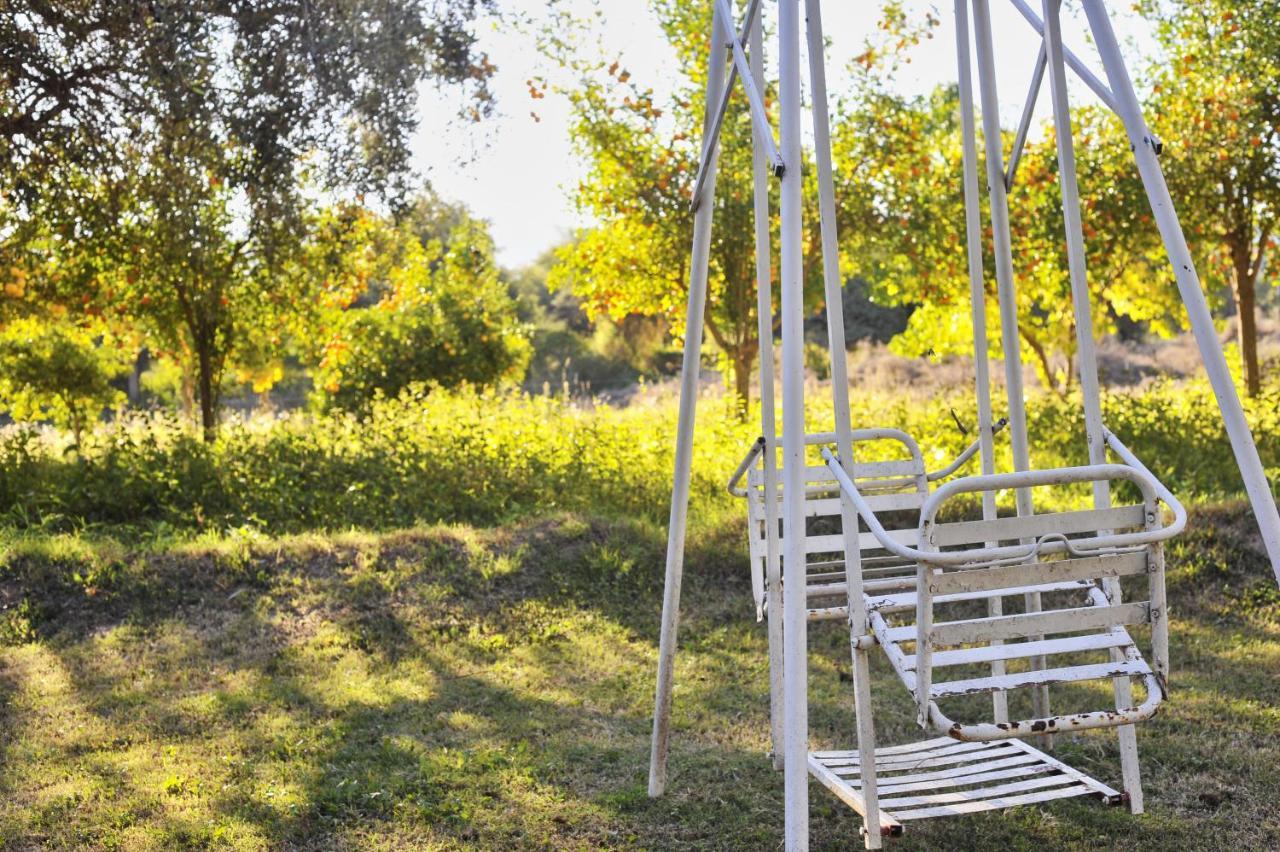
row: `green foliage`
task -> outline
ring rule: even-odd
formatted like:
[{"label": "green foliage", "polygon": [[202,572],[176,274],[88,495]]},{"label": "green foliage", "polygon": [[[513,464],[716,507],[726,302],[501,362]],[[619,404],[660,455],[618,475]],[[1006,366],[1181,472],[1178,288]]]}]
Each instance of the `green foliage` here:
[{"label": "green foliage", "polygon": [[16,321],[0,330],[0,411],[19,421],[50,421],[58,426],[72,431],[78,444],[85,427],[93,422],[103,409],[120,403],[124,395],[110,384],[126,367],[119,350],[110,345],[100,345],[91,331],[64,323],[52,323],[29,318]]},{"label": "green foliage", "polygon": [[[363,418],[340,411],[325,415],[295,414],[226,425],[209,445],[170,416],[134,417],[87,434],[75,459],[64,458],[60,444],[29,430],[12,430],[0,440],[0,511],[11,525],[66,527],[88,523],[159,524],[184,529],[256,528],[267,531],[399,527],[422,521],[489,523],[561,509],[661,520],[667,512],[676,417],[675,402],[585,409],[564,401],[503,391],[430,392],[416,387],[396,398],[373,400]],[[1200,382],[1187,385],[1157,384],[1146,390],[1108,394],[1104,400],[1107,423],[1182,499],[1238,495],[1241,486],[1210,389]],[[858,394],[853,413],[855,425],[901,427],[919,439],[930,467],[942,467],[972,440],[955,428],[950,409],[970,425],[975,419],[969,393],[927,401],[886,394]],[[731,397],[703,400],[693,463],[695,512],[718,512],[732,505],[723,485],[754,437],[751,426],[738,422]],[[1033,463],[1040,468],[1084,463],[1084,433],[1078,400],[1043,394],[1030,399],[1029,418]],[[1247,409],[1265,466],[1273,478],[1280,472],[1280,388],[1272,387]],[[829,429],[830,411],[820,403],[810,406],[810,429]],[[1008,442],[998,441],[1001,469],[1009,469]]]},{"label": "green foliage", "polygon": [[435,291],[432,304],[411,306],[396,311],[370,310],[358,312],[347,325],[346,333],[351,342],[343,364],[321,371],[323,404],[342,409],[360,410],[378,396],[393,396],[412,383],[428,380],[442,387],[456,387],[466,383],[485,387],[504,379],[520,379],[528,354],[527,343],[518,331],[507,328],[501,310],[476,309],[477,293],[456,288],[445,292]]},{"label": "green foliage", "polygon": [[295,4],[264,10],[254,4],[173,2],[159,6],[87,0],[79,4],[9,3],[0,17],[0,54],[11,73],[0,87],[0,181],[6,197],[0,210],[0,260],[20,259],[48,270],[41,287],[43,301],[124,322],[184,368],[187,403],[198,402],[204,433],[210,440],[216,430],[223,376],[230,367],[245,370],[259,389],[269,386],[279,355],[280,311],[310,299],[283,286],[300,279],[280,275],[298,244],[315,193],[374,193],[399,201],[404,195],[418,81],[450,82],[473,94],[466,107],[477,120],[491,107],[487,82],[496,67],[476,48],[475,22],[495,7],[490,0],[440,3],[411,0]]},{"label": "green foliage", "polygon": [[315,228],[316,238],[307,246],[301,274],[313,276],[318,283],[308,289],[323,294],[309,321],[318,331],[313,347],[318,358],[315,386],[321,405],[351,410],[363,409],[376,397],[394,397],[411,384],[428,382],[446,388],[467,384],[482,386],[521,379],[529,359],[528,329],[518,320],[516,304],[499,275],[487,226],[458,206],[442,204],[432,196],[423,195],[411,216],[399,225],[358,208],[337,209],[324,214]]},{"label": "green foliage", "polygon": [[[620,323],[629,314],[662,317],[677,336],[683,335],[687,300],[689,246],[694,217],[690,207],[703,135],[707,57],[712,5],[688,0],[658,0],[651,5],[664,34],[677,55],[677,69],[662,69],[671,82],[671,96],[661,99],[655,92],[656,78],[638,77],[618,62],[556,55],[576,72],[574,87],[567,92],[572,110],[571,138],[578,156],[586,163],[586,175],[573,191],[574,202],[585,217],[596,223],[557,251],[558,262],[548,277],[551,289],[566,288],[580,298],[589,317],[606,316]],[[759,351],[754,236],[752,132],[746,103],[739,84],[731,100],[720,136],[715,205],[705,326],[710,341],[722,357],[726,381],[745,405],[749,396],[751,370]],[[807,251],[805,273],[809,306],[822,304],[817,251]],[[806,221],[817,222],[816,186],[809,168],[805,189]],[[770,179],[771,210],[778,210],[777,182]],[[776,114],[776,100],[766,86],[767,107]]]},{"label": "green foliage", "polygon": [[0,92],[0,180],[23,204],[50,201],[49,211],[63,210],[67,222],[94,211],[97,198],[83,195],[84,184],[66,180],[72,172],[119,173],[121,143],[148,147],[148,166],[182,154],[167,146],[176,139],[214,143],[228,151],[218,178],[249,190],[248,204],[256,224],[266,225],[298,215],[302,199],[295,186],[299,170],[308,169],[328,188],[383,189],[404,175],[416,119],[417,84],[424,80],[453,85],[469,95],[461,105],[465,115],[479,119],[493,107],[488,82],[497,67],[477,48],[476,23],[496,11],[493,0],[353,0],[262,7],[256,4],[178,0],[161,5],[90,0],[68,4],[11,0],[0,17],[0,56],[9,73]]},{"label": "green foliage", "polygon": [[[894,350],[909,356],[973,353],[970,288],[967,263],[958,90],[942,87],[923,97],[899,95],[883,68],[896,54],[871,52],[853,98],[846,103],[834,130],[837,193],[859,225],[841,230],[844,269],[871,282],[872,296],[882,303],[915,307],[905,331],[892,342]],[[1099,108],[1084,108],[1074,111],[1074,134],[1095,337],[1114,332],[1120,317],[1166,335],[1180,329],[1182,312],[1119,121]],[[1035,366],[1044,385],[1065,393],[1072,383],[1076,333],[1065,249],[1065,228],[1057,170],[1057,139],[1051,126],[1027,143],[1014,184],[1008,196],[1022,356]],[[984,263],[988,329],[999,329],[989,216],[984,215]],[[1000,337],[988,334],[993,357],[1001,357]]]},{"label": "green foliage", "polygon": [[1153,83],[1149,109],[1152,128],[1165,140],[1163,164],[1196,258],[1198,271],[1209,284],[1232,287],[1238,318],[1245,389],[1252,396],[1260,392],[1261,380],[1255,313],[1258,288],[1280,225],[1280,45],[1274,1],[1265,0],[1144,0],[1139,8],[1155,25],[1160,50],[1149,66]]}]

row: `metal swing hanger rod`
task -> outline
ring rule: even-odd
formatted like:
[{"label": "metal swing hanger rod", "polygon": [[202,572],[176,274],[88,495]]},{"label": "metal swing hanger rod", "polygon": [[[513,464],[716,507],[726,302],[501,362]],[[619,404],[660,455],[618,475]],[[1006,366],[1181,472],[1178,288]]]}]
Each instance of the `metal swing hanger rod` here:
[{"label": "metal swing hanger rod", "polygon": [[[1006,190],[1011,190],[1030,129],[1034,110],[1044,78],[1048,62],[1047,46],[1043,41],[1045,30],[1044,21],[1022,0],[1011,0],[1016,9],[1041,36],[1042,40],[1028,92],[1008,161],[1004,179]],[[1063,56],[1066,65],[1072,68],[1107,107],[1118,114],[1118,106],[1113,93],[1076,55],[1064,47]]]},{"label": "metal swing hanger rod", "polygon": [[[1081,59],[1071,51],[1063,47],[1063,57],[1065,62],[1110,110],[1120,115],[1120,107],[1111,89],[1097,77]],[[1045,32],[1045,25],[1043,21],[1024,0],[1009,0],[1012,4],[1043,39]],[[1039,86],[1035,85],[1032,91],[1037,93]],[[1042,45],[1041,58],[1046,55]]]},{"label": "metal swing hanger rod", "polygon": [[1029,131],[1035,106],[1047,67],[1048,58],[1046,45],[1042,42],[1033,73],[1028,93],[1007,164],[1004,180],[1006,191],[1011,190]]},{"label": "metal swing hanger rod", "polygon": [[759,13],[760,0],[751,0],[738,33],[729,32],[730,23],[733,19],[728,0],[716,0],[722,26],[715,38],[724,38],[733,55],[733,62],[729,69],[727,81],[720,98],[713,121],[707,129],[700,153],[699,165],[690,203],[691,210],[696,210],[700,203],[707,176],[708,161],[718,141],[735,79],[741,77],[749,105],[750,115],[771,170],[775,177],[781,177],[785,170],[785,165],[780,154],[769,123],[762,96],[744,50],[743,46]]}]

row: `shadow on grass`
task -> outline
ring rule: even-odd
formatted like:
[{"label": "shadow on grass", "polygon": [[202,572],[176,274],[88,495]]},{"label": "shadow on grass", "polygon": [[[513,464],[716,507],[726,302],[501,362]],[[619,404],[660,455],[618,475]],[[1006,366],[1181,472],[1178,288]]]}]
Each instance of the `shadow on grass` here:
[{"label": "shadow on grass", "polygon": [[[646,797],[645,780],[664,540],[660,529],[642,523],[558,516],[502,531],[451,529],[264,544],[247,554],[160,555],[91,597],[68,583],[43,600],[42,642],[0,651],[24,664],[0,677],[1,838],[7,845],[125,845],[283,847],[470,845],[487,848],[610,847],[757,849],[780,845],[783,783],[767,761],[768,692],[763,625],[753,625],[740,521],[702,530],[689,547],[669,793],[657,801]],[[1083,801],[915,825],[896,849],[1035,848],[1274,848],[1279,839],[1269,795],[1279,785],[1275,678],[1240,650],[1254,645],[1275,660],[1277,608],[1264,602],[1233,606],[1260,570],[1256,554],[1209,584],[1222,545],[1194,539],[1173,571],[1175,690],[1167,711],[1141,732],[1149,815],[1139,818]],[[811,630],[811,715],[814,740],[847,746],[852,733],[847,640],[839,627]],[[917,739],[910,701],[879,655],[874,655],[876,718],[883,742]],[[857,818],[816,785],[810,794],[814,848],[857,846]],[[1063,758],[1114,784],[1119,774],[1114,736],[1078,736],[1058,743]],[[67,683],[60,707],[41,705],[42,670]]]}]

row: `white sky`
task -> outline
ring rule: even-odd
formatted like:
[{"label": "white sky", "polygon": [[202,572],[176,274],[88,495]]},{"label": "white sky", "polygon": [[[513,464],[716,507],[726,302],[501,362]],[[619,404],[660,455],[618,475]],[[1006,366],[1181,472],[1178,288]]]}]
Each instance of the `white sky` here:
[{"label": "white sky", "polygon": [[[553,94],[536,102],[530,99],[525,81],[548,70],[528,36],[490,26],[481,33],[482,48],[499,67],[492,83],[499,113],[480,125],[456,123],[457,96],[426,84],[420,93],[421,127],[413,143],[413,164],[445,198],[465,202],[475,214],[490,221],[500,263],[511,268],[523,267],[583,224],[573,209],[567,193],[583,172],[568,143],[568,104]],[[637,79],[661,92],[674,59],[645,0],[597,0],[604,20],[596,34],[605,53],[618,56]],[[1038,37],[1009,2],[991,2],[1002,120],[1006,126],[1017,125],[1039,46]],[[836,94],[847,79],[845,68],[875,29],[879,4],[865,0],[828,0],[823,7],[824,26],[831,45],[827,55],[829,89]],[[901,74],[900,86],[907,92],[923,92],[956,76],[952,3],[909,0],[908,5],[922,16],[931,9],[943,24],[912,55],[912,62]],[[1070,3],[1062,16],[1065,42],[1105,79],[1084,33],[1083,15]],[[1140,22],[1124,14],[1116,19],[1118,35],[1149,46]],[[537,0],[503,0],[504,9],[515,9],[536,18],[546,6]],[[1072,103],[1091,101],[1094,96],[1070,74]],[[1041,93],[1037,121],[1048,118],[1047,96]],[[776,14],[776,2],[765,0],[764,13],[772,19]],[[572,5],[588,10],[590,0],[567,0]],[[1134,71],[1135,47],[1125,50]],[[774,45],[766,45],[767,56],[774,54]],[[1027,0],[1039,12],[1040,1]],[[535,108],[541,121],[529,115]]]}]

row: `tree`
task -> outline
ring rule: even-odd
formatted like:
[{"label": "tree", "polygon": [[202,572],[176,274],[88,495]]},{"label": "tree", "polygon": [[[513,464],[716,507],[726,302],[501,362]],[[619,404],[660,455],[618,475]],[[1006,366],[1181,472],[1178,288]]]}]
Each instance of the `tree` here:
[{"label": "tree", "polygon": [[1261,385],[1257,348],[1256,297],[1269,250],[1275,241],[1280,205],[1280,34],[1276,26],[1276,4],[1270,0],[1143,0],[1141,10],[1153,22],[1164,54],[1149,70],[1155,80],[1150,105],[1153,127],[1164,140],[1165,167],[1200,266],[1208,281],[1229,284],[1234,296],[1246,393],[1257,396]]},{"label": "tree", "polygon": [[475,47],[472,21],[493,4],[487,0],[443,4],[421,0],[328,0],[319,3],[177,2],[164,4],[94,0],[69,6],[27,1],[6,4],[0,12],[0,171],[13,224],[3,235],[6,253],[30,252],[35,234],[48,225],[56,239],[46,250],[81,273],[64,277],[48,298],[113,313],[123,308],[193,375],[206,437],[214,436],[222,373],[236,357],[262,358],[264,339],[251,340],[248,330],[264,328],[260,308],[290,295],[274,291],[274,280],[301,238],[307,192],[377,192],[394,201],[403,191],[410,135],[415,127],[416,83],[424,77],[459,84],[471,93],[466,110],[479,119],[492,103],[485,84],[495,68]]},{"label": "tree", "polygon": [[[863,57],[863,72],[835,127],[838,197],[867,199],[858,226],[842,229],[842,250],[846,270],[871,282],[873,298],[888,304],[916,305],[906,329],[891,345],[907,356],[970,354],[972,339],[957,89],[943,87],[924,97],[908,97],[893,91],[881,58]],[[1120,123],[1097,108],[1076,109],[1073,120],[1095,335],[1113,332],[1122,317],[1166,334],[1177,330],[1176,293],[1158,251],[1155,233]],[[1072,383],[1076,339],[1067,264],[1054,130],[1050,124],[1036,131],[1027,145],[1009,199],[1020,335],[1025,358],[1034,364],[1044,385],[1064,395]],[[990,229],[984,223],[984,264],[989,328],[999,328]],[[999,336],[989,336],[993,354],[1000,354]]]},{"label": "tree", "polygon": [[487,227],[459,206],[444,204],[430,195],[419,197],[399,224],[360,208],[348,207],[329,211],[317,222],[299,274],[314,276],[321,282],[313,291],[323,294],[312,314],[315,329],[313,355],[317,362],[316,387],[323,405],[357,411],[377,395],[394,396],[415,382],[451,387],[467,384],[483,386],[521,378],[529,358],[528,330],[516,317],[516,304],[499,276]]},{"label": "tree", "polygon": [[124,395],[110,383],[127,369],[127,359],[120,350],[101,341],[102,335],[66,322],[46,322],[33,316],[9,323],[0,334],[0,411],[6,411],[17,420],[48,420],[72,431],[76,445],[80,445],[85,430],[103,409],[119,403]]},{"label": "tree", "polygon": [[[587,165],[587,175],[572,193],[579,211],[596,223],[560,249],[548,282],[552,288],[568,288],[581,299],[589,317],[605,315],[620,323],[629,314],[665,317],[673,333],[683,335],[693,215],[689,208],[701,142],[711,4],[684,0],[653,0],[652,7],[677,57],[677,78],[671,96],[660,101],[652,88],[619,63],[576,60],[558,52],[552,55],[579,75],[575,87],[567,92],[573,111],[572,142]],[[750,395],[751,374],[759,348],[754,255],[752,156],[749,119],[739,83],[729,106],[721,136],[705,327],[723,359],[726,377],[744,412]],[[806,189],[806,305],[821,305],[820,259],[815,187],[810,174]],[[776,181],[771,180],[772,210],[777,210]],[[764,93],[773,106],[772,92]]]},{"label": "tree", "polygon": [[207,131],[240,152],[236,184],[254,186],[253,212],[262,215],[295,212],[294,173],[302,157],[318,152],[330,183],[374,190],[400,175],[416,120],[416,83],[425,78],[463,86],[472,96],[463,108],[477,119],[492,108],[487,83],[496,67],[476,47],[474,20],[494,8],[493,0],[325,0],[309,3],[232,0],[172,0],[163,4],[138,0],[86,0],[72,4],[9,0],[0,11],[0,159],[8,188],[25,204],[60,188],[43,176],[51,169],[58,175],[68,164],[99,173],[120,165],[117,148],[157,116],[189,121],[191,132]]}]

